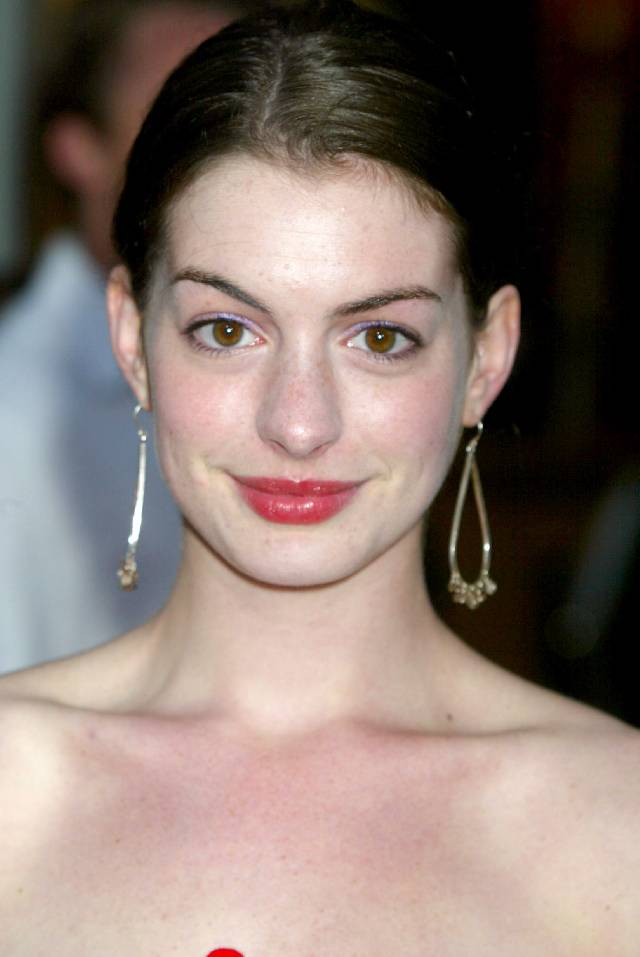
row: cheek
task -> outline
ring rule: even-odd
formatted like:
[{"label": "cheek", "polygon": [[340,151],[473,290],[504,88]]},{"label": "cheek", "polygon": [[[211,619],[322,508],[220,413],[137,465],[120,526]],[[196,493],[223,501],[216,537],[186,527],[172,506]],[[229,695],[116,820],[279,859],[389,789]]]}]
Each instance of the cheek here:
[{"label": "cheek", "polygon": [[[341,407],[342,431],[329,454],[339,474],[346,474],[350,468],[384,476],[393,482],[413,487],[421,497],[433,493],[444,477],[458,443],[464,393],[465,371],[446,342],[441,344],[420,372],[373,376],[345,365],[337,372],[334,399]],[[149,354],[152,397],[156,426],[156,442],[162,469],[169,485],[177,489],[188,482],[207,485],[210,467],[250,465],[257,469],[265,452],[256,429],[256,416],[268,385],[260,373],[248,374],[239,367],[223,367],[227,359],[199,359],[180,354],[174,342],[169,347],[159,341]]]},{"label": "cheek", "polygon": [[359,442],[376,451],[390,477],[410,483],[427,482],[430,487],[440,484],[454,454],[459,438],[462,409],[464,398],[464,374],[452,375],[451,365],[443,362],[419,375],[390,378],[368,393],[366,399],[355,391],[349,404],[350,411],[348,432],[358,437]]},{"label": "cheek", "polygon": [[247,384],[240,376],[221,376],[207,368],[207,364],[182,361],[173,356],[160,354],[153,357],[151,383],[156,432],[156,442],[162,469],[170,485],[178,484],[188,475],[197,481],[206,482],[207,463],[219,460],[221,449],[241,445],[250,417]]}]

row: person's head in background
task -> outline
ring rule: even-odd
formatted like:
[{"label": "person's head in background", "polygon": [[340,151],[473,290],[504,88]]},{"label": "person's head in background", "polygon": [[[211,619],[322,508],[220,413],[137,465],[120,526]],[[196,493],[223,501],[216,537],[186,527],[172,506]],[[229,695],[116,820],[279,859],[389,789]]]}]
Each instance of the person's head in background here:
[{"label": "person's head in background", "polygon": [[80,0],[68,16],[63,38],[45,74],[39,115],[42,161],[66,195],[66,212],[94,259],[106,270],[115,260],[110,239],[111,220],[128,152],[146,112],[168,73],[199,43],[247,10],[242,0]]}]

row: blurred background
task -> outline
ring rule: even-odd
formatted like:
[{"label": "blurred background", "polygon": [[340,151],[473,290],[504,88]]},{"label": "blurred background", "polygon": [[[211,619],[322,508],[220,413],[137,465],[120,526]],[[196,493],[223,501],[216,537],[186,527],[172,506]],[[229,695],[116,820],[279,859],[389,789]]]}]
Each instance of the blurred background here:
[{"label": "blurred background", "polygon": [[[495,555],[492,571],[499,591],[474,613],[451,605],[447,591],[447,538],[462,460],[458,461],[431,513],[427,548],[427,572],[434,600],[445,619],[468,641],[488,656],[522,675],[586,700],[640,726],[640,700],[635,677],[635,646],[640,637],[635,606],[640,599],[640,458],[637,397],[639,321],[635,300],[640,154],[640,4],[635,0],[540,0],[470,5],[459,0],[403,2],[364,4],[412,18],[437,40],[454,50],[463,73],[509,141],[522,186],[524,269],[520,282],[524,305],[522,350],[513,380],[488,417],[478,456],[493,535]],[[35,118],[39,79],[74,0],[0,0],[0,302],[19,289],[44,238],[65,221],[65,205],[39,160]],[[481,554],[476,518],[469,501],[459,555],[465,577],[475,579]]]}]

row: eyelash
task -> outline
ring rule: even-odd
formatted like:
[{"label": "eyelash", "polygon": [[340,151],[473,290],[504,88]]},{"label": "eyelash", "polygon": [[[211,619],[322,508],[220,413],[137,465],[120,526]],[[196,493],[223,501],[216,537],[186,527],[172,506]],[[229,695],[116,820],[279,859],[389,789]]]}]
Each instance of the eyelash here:
[{"label": "eyelash", "polygon": [[[236,351],[233,344],[226,346],[221,345],[217,347],[208,345],[197,337],[197,331],[209,326],[212,332],[216,324],[227,322],[240,326],[242,330],[253,334],[256,340],[261,338],[244,319],[236,315],[228,313],[220,313],[207,318],[194,321],[184,330],[184,334],[193,348],[215,358],[227,356]],[[249,345],[244,345],[242,349],[250,348],[257,343],[253,342]]]},{"label": "eyelash", "polygon": [[410,343],[409,347],[393,353],[377,353],[372,350],[361,349],[367,356],[377,362],[393,362],[411,358],[424,344],[422,338],[416,333],[390,322],[384,321],[362,323],[347,339],[347,346],[351,348],[359,348],[349,344],[356,338],[371,329],[384,329],[401,336]]},{"label": "eyelash", "polygon": [[[351,333],[346,341],[347,348],[358,348],[369,358],[376,362],[394,362],[409,358],[424,345],[422,338],[416,333],[403,328],[393,323],[382,321],[362,323]],[[192,323],[184,330],[184,334],[194,349],[204,352],[211,357],[218,358],[246,348],[252,348],[256,343],[239,347],[234,344],[216,347],[210,346],[200,340],[196,335],[199,330],[206,327],[213,329],[217,323],[226,321],[236,324],[246,331],[255,335],[256,340],[261,338],[244,319],[236,315],[228,313],[220,313],[208,318],[197,320]],[[371,329],[385,329],[402,337],[410,343],[409,347],[393,353],[376,353],[375,351],[351,345],[356,338]]]}]

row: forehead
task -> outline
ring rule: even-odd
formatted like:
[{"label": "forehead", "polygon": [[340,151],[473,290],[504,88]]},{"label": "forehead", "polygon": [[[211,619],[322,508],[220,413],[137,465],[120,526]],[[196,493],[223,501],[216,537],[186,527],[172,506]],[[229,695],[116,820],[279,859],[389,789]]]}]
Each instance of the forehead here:
[{"label": "forehead", "polygon": [[167,228],[167,255],[171,269],[190,267],[226,269],[232,275],[252,273],[257,282],[280,281],[289,285],[346,281],[378,285],[388,276],[389,282],[405,283],[429,280],[445,288],[456,280],[453,229],[443,216],[420,205],[407,186],[373,164],[303,173],[243,156],[229,157],[197,178],[171,207]]}]

